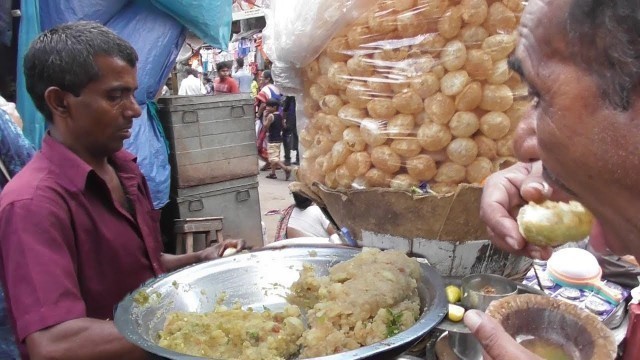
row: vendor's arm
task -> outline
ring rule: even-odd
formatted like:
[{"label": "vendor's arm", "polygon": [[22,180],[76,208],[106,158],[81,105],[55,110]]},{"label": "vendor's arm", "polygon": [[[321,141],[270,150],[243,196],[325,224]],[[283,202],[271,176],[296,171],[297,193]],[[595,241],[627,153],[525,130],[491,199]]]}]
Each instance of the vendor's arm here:
[{"label": "vendor's arm", "polygon": [[127,341],[117,330],[113,322],[88,318],[79,318],[59,324],[44,330],[37,331],[26,338],[26,344],[31,360],[44,359],[90,359],[94,360],[105,359],[148,359],[145,351]]},{"label": "vendor's arm", "polygon": [[216,259],[221,257],[227,249],[232,248],[239,250],[243,250],[246,246],[245,241],[243,240],[229,239],[200,251],[187,254],[175,255],[163,253],[161,256],[161,261],[164,268],[168,273],[190,265],[201,262]]}]

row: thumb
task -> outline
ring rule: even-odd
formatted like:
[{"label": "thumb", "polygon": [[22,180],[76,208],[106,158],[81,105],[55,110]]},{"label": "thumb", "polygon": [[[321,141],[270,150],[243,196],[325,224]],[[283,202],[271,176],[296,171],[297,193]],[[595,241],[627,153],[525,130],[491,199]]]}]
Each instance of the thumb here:
[{"label": "thumb", "polygon": [[480,311],[476,310],[470,310],[465,313],[464,320],[465,324],[480,343],[488,357],[494,360],[526,360],[541,359],[516,342],[494,319]]},{"label": "thumb", "polygon": [[532,202],[540,203],[552,197],[553,189],[544,181],[542,177],[533,176],[526,179],[523,183],[520,190],[521,197],[528,202],[534,201]]}]

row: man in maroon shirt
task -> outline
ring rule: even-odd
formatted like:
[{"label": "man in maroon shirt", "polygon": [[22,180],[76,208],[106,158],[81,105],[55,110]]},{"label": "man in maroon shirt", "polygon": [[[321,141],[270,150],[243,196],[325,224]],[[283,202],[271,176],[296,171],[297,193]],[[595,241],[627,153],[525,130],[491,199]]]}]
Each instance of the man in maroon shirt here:
[{"label": "man in maroon shirt", "polygon": [[221,62],[217,64],[216,68],[218,76],[214,82],[214,86],[215,94],[237,94],[240,92],[238,83],[230,75],[231,69],[231,65],[227,62]]},{"label": "man in maroon shirt", "polygon": [[147,185],[135,162],[135,157],[122,149],[124,140],[130,137],[133,120],[140,116],[141,109],[135,101],[137,53],[129,44],[106,28],[95,23],[81,22],[57,27],[42,34],[32,43],[24,61],[27,88],[35,104],[48,121],[49,131],[43,142],[42,149],[5,188],[0,197],[0,275],[6,291],[8,305],[23,358],[106,359],[125,359],[146,358],[145,353],[121,337],[110,319],[115,305],[126,295],[147,280],[167,271],[220,256],[227,247],[242,247],[242,241],[224,243],[197,253],[179,256],[163,254],[159,229],[159,216],[152,206]]}]

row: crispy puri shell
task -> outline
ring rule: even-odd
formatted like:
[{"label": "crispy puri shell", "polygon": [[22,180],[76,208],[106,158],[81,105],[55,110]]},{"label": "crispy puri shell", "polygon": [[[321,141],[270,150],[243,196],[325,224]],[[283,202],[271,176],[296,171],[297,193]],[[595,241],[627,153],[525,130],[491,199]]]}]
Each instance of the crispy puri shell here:
[{"label": "crispy puri shell", "polygon": [[593,217],[590,212],[583,207],[580,203],[573,201],[566,203],[561,202],[545,201],[544,203],[538,204],[532,202],[520,209],[517,219],[520,232],[529,243],[540,246],[559,246],[570,242],[574,242],[582,240],[588,236],[593,223]]}]

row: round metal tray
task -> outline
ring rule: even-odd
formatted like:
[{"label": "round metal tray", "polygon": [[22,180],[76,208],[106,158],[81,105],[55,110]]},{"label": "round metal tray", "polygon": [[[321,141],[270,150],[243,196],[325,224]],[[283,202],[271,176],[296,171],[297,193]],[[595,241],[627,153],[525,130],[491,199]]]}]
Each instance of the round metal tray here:
[{"label": "round metal tray", "polygon": [[[131,342],[160,358],[185,360],[199,358],[171,351],[156,345],[157,334],[163,327],[167,314],[178,311],[198,312],[202,313],[213,310],[219,297],[226,294],[224,305],[231,305],[238,301],[243,307],[251,307],[259,311],[265,307],[277,311],[283,309],[286,304],[285,297],[291,284],[298,279],[303,264],[313,264],[318,274],[327,274],[330,267],[351,258],[361,251],[350,247],[328,245],[324,246],[308,246],[265,249],[221,259],[192,266],[151,281],[127,297],[118,305],[115,315],[115,324],[121,334]],[[443,319],[447,311],[447,302],[442,278],[431,266],[421,263],[422,279],[418,288],[423,310],[421,316],[411,328],[381,342],[350,351],[320,358],[326,360],[349,359],[390,359],[403,353],[420,340]],[[133,301],[138,291],[144,291],[149,297],[148,302],[142,306]]]}]

